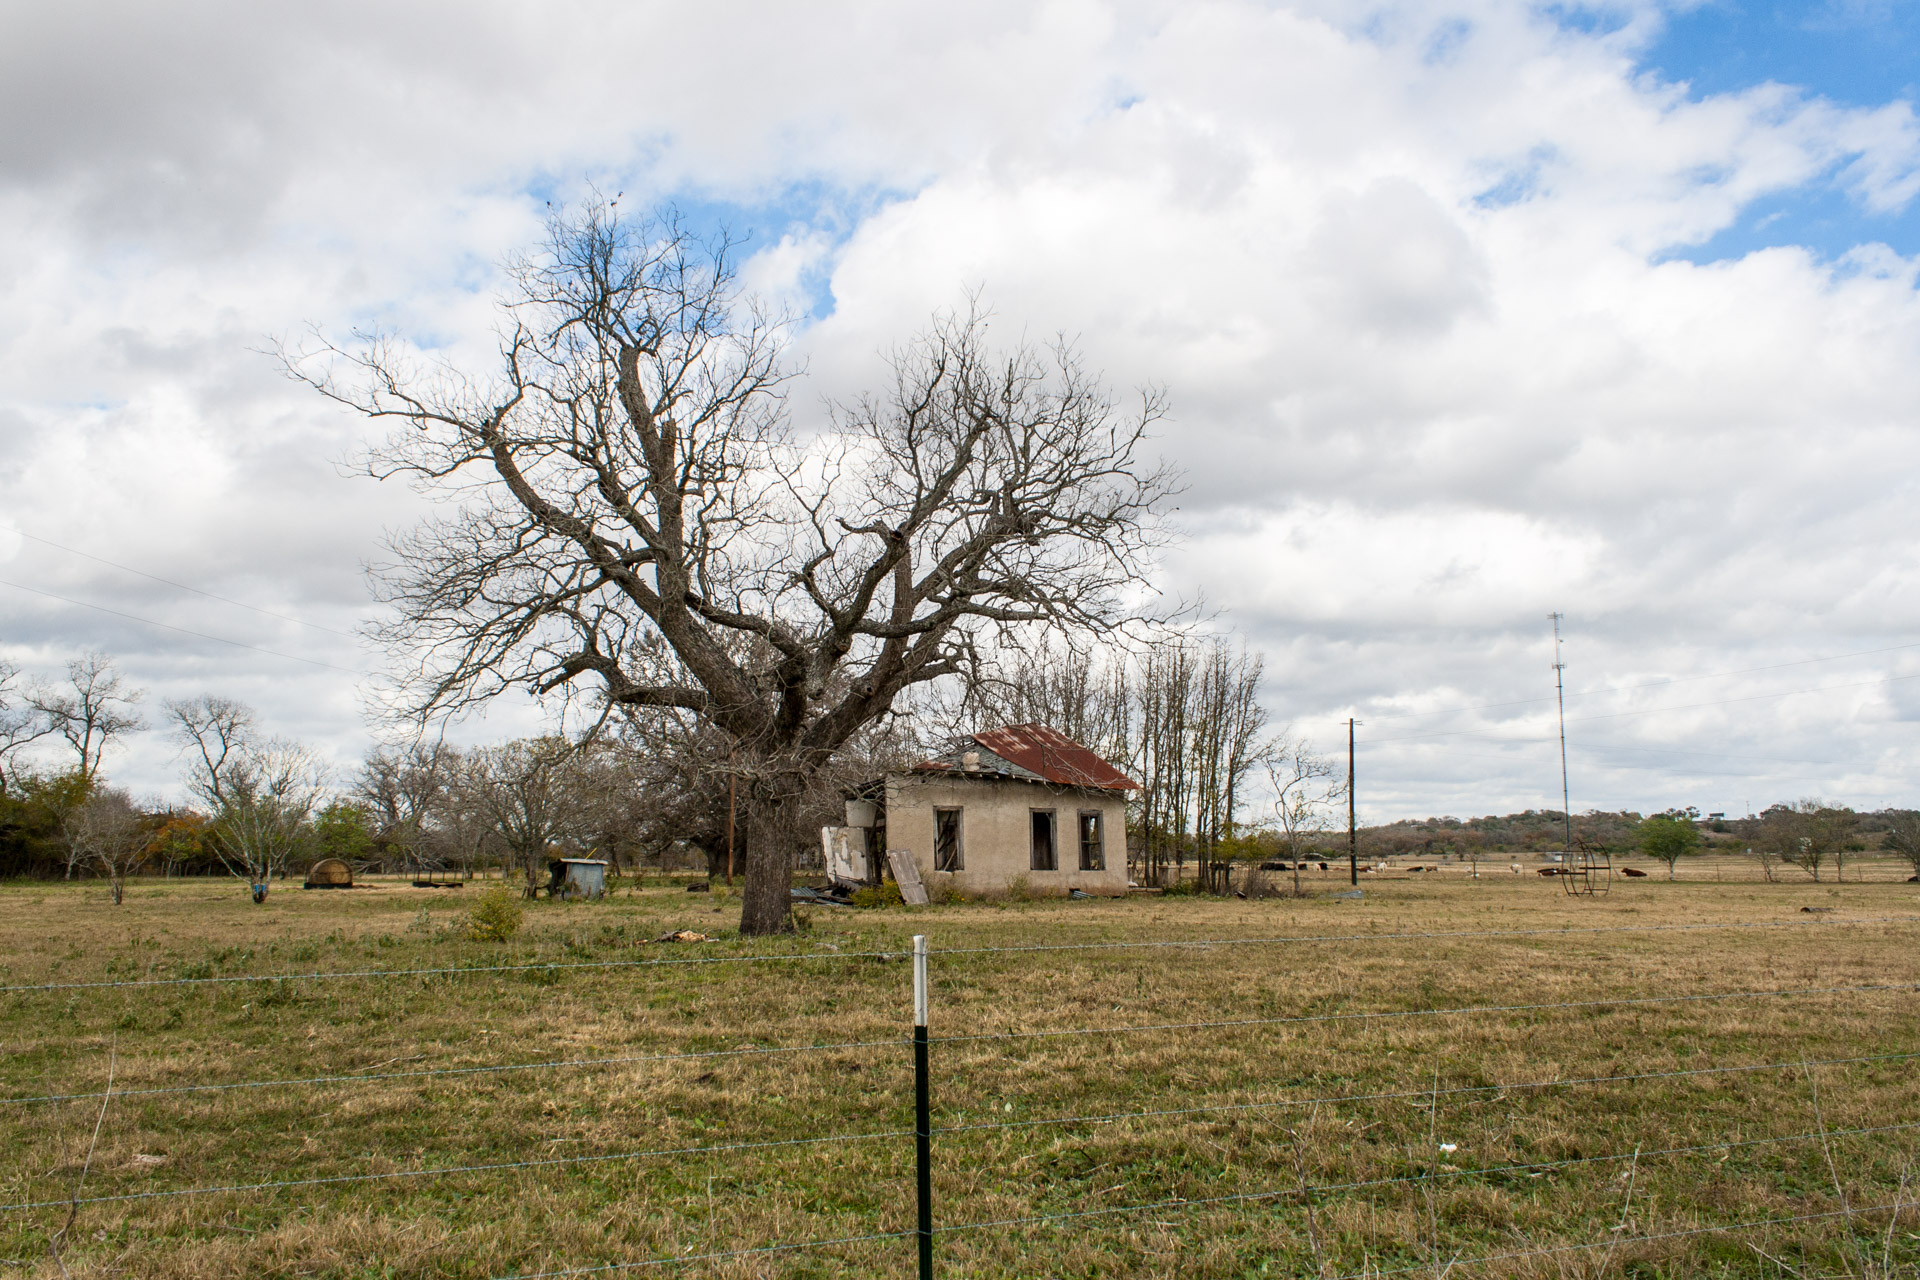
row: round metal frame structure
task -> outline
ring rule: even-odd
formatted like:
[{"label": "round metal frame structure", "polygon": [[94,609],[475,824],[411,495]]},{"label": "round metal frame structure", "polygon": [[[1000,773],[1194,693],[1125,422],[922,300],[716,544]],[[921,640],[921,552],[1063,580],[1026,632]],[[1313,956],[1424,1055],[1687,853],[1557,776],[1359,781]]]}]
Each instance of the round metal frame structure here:
[{"label": "round metal frame structure", "polygon": [[1613,872],[1610,852],[1603,848],[1590,847],[1583,841],[1576,841],[1576,848],[1567,855],[1561,871],[1561,881],[1568,894],[1576,896],[1605,896],[1610,889]]}]

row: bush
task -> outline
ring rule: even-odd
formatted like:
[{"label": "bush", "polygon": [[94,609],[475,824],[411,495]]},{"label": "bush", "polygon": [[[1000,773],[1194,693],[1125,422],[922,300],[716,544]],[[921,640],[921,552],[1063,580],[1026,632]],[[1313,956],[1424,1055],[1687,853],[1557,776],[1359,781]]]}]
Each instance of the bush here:
[{"label": "bush", "polygon": [[901,906],[904,902],[898,883],[887,879],[878,886],[866,886],[856,890],[851,894],[850,900],[855,907]]},{"label": "bush", "polygon": [[474,941],[493,942],[506,941],[516,934],[522,923],[522,905],[518,896],[503,883],[490,886],[483,891],[472,909],[468,926],[469,935]]}]

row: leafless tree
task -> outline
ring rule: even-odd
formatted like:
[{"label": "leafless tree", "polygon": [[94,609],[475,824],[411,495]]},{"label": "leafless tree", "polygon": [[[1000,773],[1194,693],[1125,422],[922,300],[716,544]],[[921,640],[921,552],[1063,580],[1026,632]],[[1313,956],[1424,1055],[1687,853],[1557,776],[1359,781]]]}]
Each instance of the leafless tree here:
[{"label": "leafless tree", "polygon": [[395,620],[378,633],[405,666],[396,706],[419,719],[454,713],[512,686],[547,694],[588,682],[602,712],[671,708],[694,714],[731,738],[746,848],[742,932],[761,935],[791,928],[788,891],[806,795],[834,754],[917,684],[977,672],[984,640],[1030,628],[1100,632],[1121,622],[1157,532],[1152,514],[1169,478],[1140,459],[1143,431],[1162,411],[1155,393],[1124,413],[1070,346],[993,348],[981,312],[946,316],[893,355],[889,390],[833,410],[824,431],[804,441],[789,429],[784,402],[783,325],[739,298],[726,244],[702,244],[671,220],[631,225],[601,206],[554,220],[542,253],[512,265],[497,370],[484,378],[422,366],[389,339],[287,354],[290,369],[328,397],[401,427],[368,461],[372,475],[405,477],[458,507],[400,540],[377,579]]},{"label": "leafless tree", "polygon": [[1837,880],[1844,872],[1844,861],[1858,818],[1852,810],[1828,804],[1816,798],[1806,798],[1794,803],[1770,806],[1761,816],[1759,843],[1781,861],[1800,868],[1818,882],[1824,866],[1833,863]]},{"label": "leafless tree", "polygon": [[446,810],[448,790],[459,754],[442,742],[415,742],[398,748],[380,747],[368,754],[355,780],[350,794],[364,806],[371,819],[375,842],[385,850],[398,851],[408,867],[423,870],[443,864],[445,859],[432,851],[430,835],[435,818]]},{"label": "leafless tree", "polygon": [[1893,812],[1884,843],[1885,847],[1910,865],[1916,877],[1920,877],[1920,812],[1906,810]]},{"label": "leafless tree", "polygon": [[18,781],[17,769],[19,754],[34,742],[53,732],[52,726],[32,704],[26,701],[19,686],[20,669],[0,659],[0,795]]},{"label": "leafless tree", "polygon": [[25,701],[44,723],[48,734],[63,738],[75,754],[75,767],[89,787],[96,781],[105,752],[125,736],[146,726],[136,708],[145,692],[129,686],[108,655],[93,652],[67,662],[68,684],[64,689],[38,683],[29,689]]},{"label": "leafless tree", "polygon": [[1203,883],[1208,882],[1223,843],[1236,835],[1248,778],[1257,774],[1273,744],[1265,734],[1266,714],[1258,699],[1264,663],[1241,647],[1237,652],[1224,637],[1199,638],[1175,635],[1150,643],[1136,660],[1140,675],[1134,685],[1140,729],[1130,766],[1144,786],[1139,803],[1146,877],[1157,882],[1165,873],[1169,854],[1177,877],[1189,851],[1196,858]]},{"label": "leafless tree", "polygon": [[575,744],[556,734],[478,749],[467,754],[461,781],[468,802],[481,814],[508,853],[510,863],[524,870],[527,896],[533,895],[549,849],[564,842],[579,846],[581,833],[592,828],[594,816],[583,809],[586,757]]},{"label": "leafless tree", "polygon": [[63,829],[66,840],[84,865],[89,865],[108,880],[112,903],[123,904],[126,878],[147,861],[155,824],[125,792],[100,786],[63,818]]},{"label": "leafless tree", "polygon": [[1305,741],[1282,733],[1264,760],[1273,790],[1276,826],[1292,869],[1295,894],[1301,893],[1299,870],[1308,838],[1328,830],[1338,803],[1346,796],[1345,781],[1331,761],[1314,751]]},{"label": "leafless tree", "polygon": [[167,704],[175,735],[187,756],[187,786],[211,814],[213,829],[210,845],[229,871],[255,885],[256,901],[263,895],[261,888],[283,874],[325,789],[326,771],[313,751],[298,742],[258,737],[252,709],[232,700],[211,696],[194,699]]}]

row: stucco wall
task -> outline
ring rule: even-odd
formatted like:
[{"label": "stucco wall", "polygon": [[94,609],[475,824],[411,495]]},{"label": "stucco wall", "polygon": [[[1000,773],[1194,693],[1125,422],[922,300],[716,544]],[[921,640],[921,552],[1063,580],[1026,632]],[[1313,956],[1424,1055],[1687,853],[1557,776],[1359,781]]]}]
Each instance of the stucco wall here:
[{"label": "stucco wall", "polygon": [[[1125,798],[1119,793],[1080,790],[1012,780],[895,775],[887,780],[886,835],[888,849],[910,849],[929,889],[945,883],[965,894],[1003,893],[1016,876],[1025,876],[1033,893],[1064,894],[1073,888],[1101,895],[1123,895],[1127,888]],[[934,871],[935,808],[961,809],[963,870],[951,873]],[[1031,870],[1031,812],[1037,809],[1056,811],[1056,871]],[[1077,815],[1084,810],[1101,812],[1105,870],[1079,871]]]}]

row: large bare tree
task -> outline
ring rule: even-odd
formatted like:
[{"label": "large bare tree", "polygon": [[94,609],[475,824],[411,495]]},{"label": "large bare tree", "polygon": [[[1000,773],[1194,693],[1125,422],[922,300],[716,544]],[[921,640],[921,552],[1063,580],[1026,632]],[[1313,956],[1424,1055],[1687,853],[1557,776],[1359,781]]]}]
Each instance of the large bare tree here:
[{"label": "large bare tree", "polygon": [[1070,346],[993,348],[980,312],[945,316],[893,353],[886,391],[831,410],[817,432],[794,432],[784,406],[783,325],[740,297],[725,243],[704,244],[670,220],[627,223],[600,206],[552,222],[543,250],[511,265],[496,365],[484,375],[419,360],[390,338],[288,351],[290,369],[330,398],[401,427],[368,460],[372,475],[409,477],[452,510],[399,540],[378,579],[394,620],[379,634],[403,664],[396,705],[415,718],[444,716],[513,687],[544,694],[589,687],[605,712],[672,708],[698,716],[731,739],[746,857],[741,931],[760,935],[790,928],[788,896],[799,813],[812,782],[846,742],[915,685],[973,671],[1007,628],[1112,629],[1142,580],[1167,475],[1140,456],[1144,429],[1162,413],[1157,392],[1123,410]]}]

